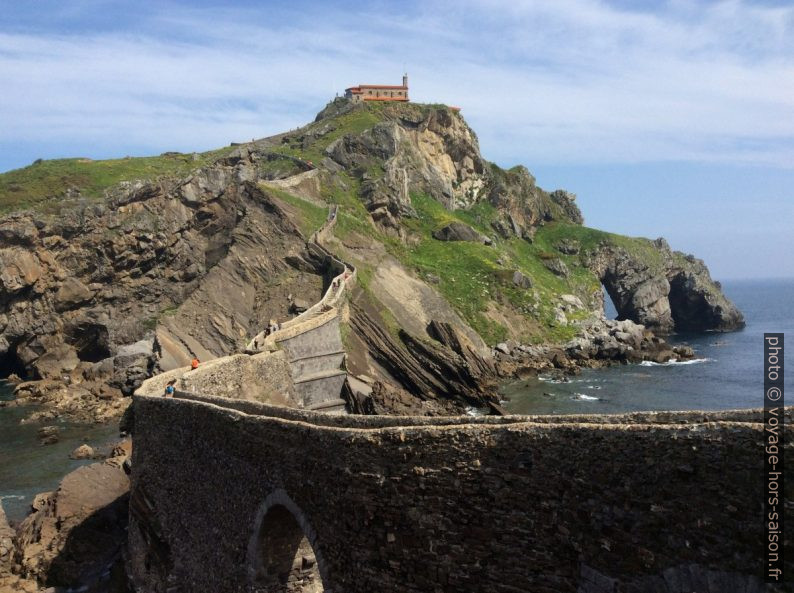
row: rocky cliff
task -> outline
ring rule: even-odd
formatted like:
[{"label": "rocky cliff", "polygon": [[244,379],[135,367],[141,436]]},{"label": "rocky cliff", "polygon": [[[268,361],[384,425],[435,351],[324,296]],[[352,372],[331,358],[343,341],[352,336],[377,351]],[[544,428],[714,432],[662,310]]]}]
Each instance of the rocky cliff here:
[{"label": "rocky cliff", "polygon": [[[356,105],[336,99],[309,125],[289,133],[201,155],[163,155],[151,159],[93,162],[86,159],[38,163],[0,176],[0,264],[0,370],[34,380],[18,387],[20,397],[53,402],[56,412],[99,417],[120,411],[120,399],[153,372],[237,352],[272,319],[286,320],[299,302],[314,303],[325,289],[322,264],[306,248],[305,239],[323,223],[328,203],[340,204],[339,221],[327,247],[356,266],[360,286],[346,312],[343,336],[354,373],[371,378],[382,397],[431,413],[492,401],[489,388],[499,372],[491,349],[501,343],[566,345],[603,317],[603,284],[623,317],[658,332],[738,328],[744,321],[699,260],[670,250],[666,243],[611,235],[585,227],[572,193],[542,190],[524,167],[504,170],[481,157],[476,136],[458,113],[440,105]],[[643,352],[642,340],[629,348],[628,360]]]}]

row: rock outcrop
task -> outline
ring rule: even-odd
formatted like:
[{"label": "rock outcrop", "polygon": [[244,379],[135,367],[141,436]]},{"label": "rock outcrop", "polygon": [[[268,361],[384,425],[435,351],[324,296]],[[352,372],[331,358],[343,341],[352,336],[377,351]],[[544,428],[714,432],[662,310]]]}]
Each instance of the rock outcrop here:
[{"label": "rock outcrop", "polygon": [[[493,364],[480,354],[472,342],[461,332],[444,323],[431,323],[428,329],[436,339],[431,340],[429,336],[420,337],[402,329],[392,333],[368,297],[360,293],[351,302],[350,323],[359,343],[376,366],[366,369],[380,371],[388,382],[399,387],[398,391],[383,385],[377,387],[373,396],[382,395],[381,413],[399,413],[400,409],[412,409],[414,413],[424,414],[453,413],[469,406],[482,407],[499,400],[491,388],[495,374]],[[398,403],[389,410],[389,399]],[[431,407],[422,404],[428,401],[435,401]]]},{"label": "rock outcrop", "polygon": [[675,331],[734,330],[744,326],[744,319],[740,311],[724,296],[718,283],[713,281],[704,263],[690,255],[672,251],[664,238],[647,243],[653,257],[635,255],[623,248],[610,245],[601,245],[589,259],[590,268],[599,276],[615,306],[621,319],[630,319],[660,333]]},{"label": "rock outcrop", "polygon": [[[325,151],[329,159],[362,181],[361,193],[367,208],[377,222],[385,227],[399,230],[398,221],[404,216],[414,216],[410,194],[428,194],[449,209],[468,208],[481,201],[488,201],[501,212],[498,231],[513,236],[530,238],[538,224],[557,219],[581,224],[582,217],[574,201],[575,195],[562,191],[548,193],[539,188],[526,168],[518,166],[506,171],[486,161],[481,154],[476,136],[459,114],[443,106],[431,107],[409,104],[382,106],[381,121],[362,133],[345,135],[331,143]],[[334,130],[334,117],[357,110],[367,109],[364,105],[352,106],[336,100],[318,115],[317,123],[327,122],[326,126],[316,128],[324,134]],[[317,136],[310,138],[304,133],[284,139],[288,142],[304,143],[316,140]]]},{"label": "rock outcrop", "polygon": [[493,352],[498,373],[504,376],[521,378],[544,371],[556,370],[568,373],[578,373],[581,367],[596,368],[612,365],[648,361],[660,363],[693,359],[695,353],[690,346],[673,346],[644,327],[629,320],[592,319],[582,324],[576,337],[561,345],[527,345],[510,341],[497,344]]},{"label": "rock outcrop", "polygon": [[13,544],[15,533],[9,524],[4,510],[0,499],[0,573],[7,571],[10,567],[12,562]]},{"label": "rock outcrop", "polygon": [[453,222],[433,232],[432,236],[437,240],[448,241],[468,241],[489,244],[492,242],[489,238],[482,235],[466,224],[459,222]]},{"label": "rock outcrop", "polygon": [[105,403],[114,404],[109,414],[120,414],[114,403],[118,396],[129,394],[156,369],[169,369],[189,362],[194,355],[204,360],[236,351],[271,318],[288,318],[287,296],[293,293],[312,298],[323,286],[320,274],[291,266],[289,258],[311,262],[300,234],[279,208],[277,201],[250,182],[257,156],[243,150],[233,165],[227,160],[180,180],[123,184],[111,190],[105,204],[90,204],[52,216],[30,211],[0,219],[0,232],[15,243],[0,243],[0,367],[38,379],[51,380],[49,385],[22,384],[17,391],[19,397],[44,402],[64,399],[68,391],[76,406],[61,406],[57,413],[79,416],[80,404],[96,417],[104,417]]},{"label": "rock outcrop", "polygon": [[105,461],[81,467],[66,476],[55,492],[37,495],[33,503],[32,512],[18,527],[15,537],[13,560],[13,573],[46,586],[71,587],[96,587],[101,583],[108,587],[108,581],[115,579],[122,585],[125,579],[121,554],[121,548],[126,537],[129,480],[124,468],[131,452],[129,440],[113,449],[113,457]]},{"label": "rock outcrop", "polygon": [[[598,244],[581,238],[587,233],[573,193],[541,190],[526,167],[500,168],[481,157],[476,136],[458,112],[443,106],[409,104],[357,105],[338,99],[321,112],[314,123],[297,130],[223,151],[190,173],[116,184],[99,200],[82,199],[79,188],[70,189],[66,207],[10,214],[0,221],[0,376],[13,372],[27,379],[17,387],[18,401],[47,404],[36,413],[42,420],[65,414],[84,419],[104,419],[121,413],[129,395],[154,373],[239,352],[273,319],[283,321],[322,297],[323,264],[308,248],[299,227],[310,234],[330,199],[349,204],[336,255],[362,268],[362,280],[373,304],[368,308],[354,302],[350,323],[363,355],[346,350],[360,373],[424,399],[439,398],[450,411],[492,400],[486,393],[494,373],[484,341],[555,339],[562,342],[584,331],[583,323],[601,315],[600,278],[623,317],[658,332],[738,328],[744,321],[699,260],[671,251],[663,241],[649,246],[635,239]],[[444,245],[439,240],[489,244]]]}]

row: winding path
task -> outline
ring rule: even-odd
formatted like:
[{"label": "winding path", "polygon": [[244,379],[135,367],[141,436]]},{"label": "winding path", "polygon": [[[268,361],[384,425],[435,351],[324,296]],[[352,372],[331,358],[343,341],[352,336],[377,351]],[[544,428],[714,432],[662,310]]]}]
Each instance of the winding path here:
[{"label": "winding path", "polygon": [[307,246],[315,255],[325,259],[327,268],[336,273],[321,299],[300,315],[282,324],[278,331],[271,333],[261,332],[248,343],[247,351],[254,352],[284,350],[289,365],[291,378],[299,400],[305,409],[339,412],[344,411],[345,403],[340,395],[348,372],[344,368],[345,352],[339,327],[339,307],[347,289],[356,277],[355,267],[340,260],[321,244],[330,234],[337,221],[338,205],[330,205],[327,220],[321,228],[311,236]]},{"label": "winding path", "polygon": [[263,330],[249,342],[245,352],[215,359],[204,363],[196,371],[185,367],[156,375],[146,380],[135,393],[139,395],[161,395],[169,381],[174,380],[177,391],[223,394],[234,399],[252,399],[318,411],[344,413],[346,402],[340,397],[348,374],[345,368],[345,353],[339,325],[340,307],[346,292],[356,277],[355,267],[340,260],[322,245],[323,241],[329,237],[337,221],[338,205],[330,205],[328,216],[322,227],[310,236],[307,246],[314,256],[325,261],[326,268],[334,274],[321,299],[300,315],[284,322],[278,331],[267,334]]}]

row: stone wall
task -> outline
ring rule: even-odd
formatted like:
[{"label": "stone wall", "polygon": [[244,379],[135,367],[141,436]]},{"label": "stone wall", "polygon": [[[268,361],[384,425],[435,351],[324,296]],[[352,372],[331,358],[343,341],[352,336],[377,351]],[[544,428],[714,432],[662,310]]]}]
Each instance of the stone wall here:
[{"label": "stone wall", "polygon": [[216,359],[203,363],[195,370],[185,367],[157,375],[146,380],[135,393],[143,395],[163,395],[167,383],[172,379],[177,379],[175,386],[177,390],[195,393],[212,393],[225,398],[244,399],[284,406],[296,406],[298,399],[291,379],[289,364],[283,351],[258,353],[254,355],[238,354]]},{"label": "stone wall", "polygon": [[[758,411],[710,413],[696,412],[609,416],[470,418],[400,418],[332,416],[238,401],[222,408],[223,399],[193,397],[189,399],[137,398],[129,566],[140,591],[216,591],[245,591],[259,566],[292,565],[290,590],[316,590],[294,586],[320,577],[326,592],[532,592],[681,591],[684,583],[695,583],[698,591],[755,591],[761,551],[762,435]],[[298,561],[262,555],[294,553],[269,541],[264,518],[283,515],[286,508],[303,536]]]}]

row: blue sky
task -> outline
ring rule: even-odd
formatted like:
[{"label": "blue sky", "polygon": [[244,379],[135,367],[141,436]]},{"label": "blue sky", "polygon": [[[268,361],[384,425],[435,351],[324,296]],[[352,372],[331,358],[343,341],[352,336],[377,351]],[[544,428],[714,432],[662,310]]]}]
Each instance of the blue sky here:
[{"label": "blue sky", "polygon": [[335,93],[360,82],[397,83],[404,68],[409,72],[413,100],[457,104],[478,135],[484,156],[504,166],[524,163],[547,190],[562,187],[576,193],[588,225],[628,234],[667,238],[673,247],[703,257],[717,279],[794,276],[794,10],[791,2],[760,1],[662,2],[574,0],[367,3],[349,2],[236,2],[232,8],[217,2],[0,1],[0,171],[25,166],[37,158],[84,156],[97,158],[209,149],[290,129],[308,122]]}]

